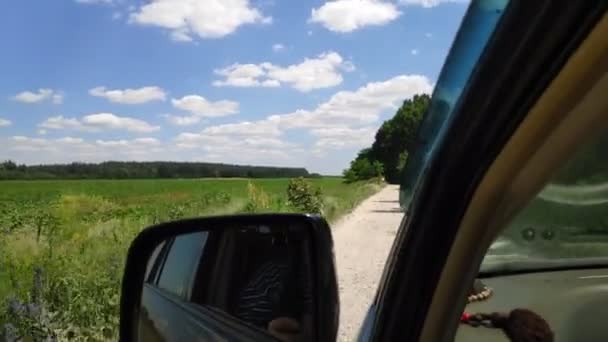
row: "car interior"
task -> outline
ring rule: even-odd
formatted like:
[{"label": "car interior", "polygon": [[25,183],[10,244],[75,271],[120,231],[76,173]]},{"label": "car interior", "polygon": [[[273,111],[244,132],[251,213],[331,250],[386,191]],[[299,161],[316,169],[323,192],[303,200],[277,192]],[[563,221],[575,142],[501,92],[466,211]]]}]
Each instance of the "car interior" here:
[{"label": "car interior", "polygon": [[[576,185],[577,179],[572,179],[572,187],[579,191],[572,193],[559,193],[564,196],[552,201],[548,194],[554,185],[550,183],[519,213],[491,246],[486,255],[478,278],[492,294],[484,298],[472,297],[465,310],[472,313],[504,312],[516,308],[526,308],[534,311],[548,323],[560,340],[570,341],[579,340],[583,335],[588,342],[606,340],[608,335],[602,321],[595,318],[605,316],[608,305],[608,245],[606,225],[606,214],[608,207],[605,183],[583,187]],[[586,162],[590,170],[586,170],[589,176],[606,174],[607,168],[593,169],[594,163],[589,163],[589,152],[599,152],[598,158],[607,160],[608,129],[600,137],[592,140],[589,145],[579,151],[567,165],[580,165]],[[502,335],[495,330],[462,325],[456,340],[470,341],[473,333],[478,340],[500,340]],[[581,195],[585,195],[585,201],[576,201]]]},{"label": "car interior", "polygon": [[[194,279],[191,301],[200,305],[217,309],[236,317],[240,297],[239,292],[255,276],[254,272],[264,263],[277,257],[284,258],[290,263],[289,271],[292,272],[287,281],[299,281],[300,274],[310,278],[312,273],[308,264],[300,261],[309,259],[309,243],[304,230],[300,231],[293,229],[287,231],[281,227],[260,226],[230,229],[226,229],[219,233],[210,232],[209,236]],[[297,284],[291,283],[286,286],[288,294],[290,289],[299,290]],[[288,301],[282,301],[279,306],[294,306]],[[313,312],[313,307],[306,307],[301,310],[307,312]],[[308,327],[306,331],[311,331],[312,327]]]},{"label": "car interior", "polygon": [[[548,322],[558,341],[608,341],[608,331],[599,317],[607,317],[608,310],[608,255],[605,241],[589,241],[590,255],[570,255],[574,248],[570,248],[582,235],[577,233],[577,217],[571,217],[569,221],[563,219],[568,203],[558,208],[545,207],[545,216],[559,216],[563,226],[538,227],[521,218],[530,217],[529,213],[547,191],[547,185],[564,165],[576,160],[577,153],[587,146],[604,143],[608,133],[608,58],[608,18],[604,17],[574,53],[539,98],[486,171],[479,183],[466,210],[440,279],[422,331],[422,341],[509,341],[499,329],[490,329],[457,323],[453,318],[461,316],[463,306],[465,312],[508,312],[516,308],[525,308],[533,311]],[[546,246],[560,241],[561,249],[557,256],[528,268],[507,250],[501,255],[492,255],[506,243],[496,238],[502,235],[511,236],[528,249],[529,254],[547,255]],[[467,302],[471,284],[476,277],[493,292],[490,297]],[[593,214],[602,233],[606,235],[606,198],[601,198],[592,205],[604,206]],[[503,262],[512,258],[513,262],[498,270],[484,269],[484,263],[489,264],[492,258]],[[603,160],[608,159],[607,151],[601,149]],[[565,240],[564,232],[568,232],[569,240]],[[468,282],[462,282],[464,274]]]}]

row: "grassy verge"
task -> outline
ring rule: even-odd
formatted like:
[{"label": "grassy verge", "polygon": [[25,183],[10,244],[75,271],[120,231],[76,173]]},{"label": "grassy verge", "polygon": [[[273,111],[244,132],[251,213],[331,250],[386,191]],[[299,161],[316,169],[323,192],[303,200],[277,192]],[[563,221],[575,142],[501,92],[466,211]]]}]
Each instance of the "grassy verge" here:
[{"label": "grassy verge", "polygon": [[[6,338],[13,334],[21,337],[26,333],[32,337],[55,336],[60,339],[85,340],[115,339],[118,325],[119,291],[125,254],[129,244],[141,229],[151,224],[179,218],[245,212],[290,212],[298,211],[288,204],[286,190],[288,179],[200,179],[196,180],[135,180],[113,181],[106,180],[38,181],[19,181],[1,182],[0,209],[0,299],[4,299],[5,309],[0,311],[1,334]],[[364,199],[380,189],[381,185],[369,183],[344,184],[340,178],[321,178],[310,181],[321,189],[324,203],[323,213],[330,222],[350,211]]]}]

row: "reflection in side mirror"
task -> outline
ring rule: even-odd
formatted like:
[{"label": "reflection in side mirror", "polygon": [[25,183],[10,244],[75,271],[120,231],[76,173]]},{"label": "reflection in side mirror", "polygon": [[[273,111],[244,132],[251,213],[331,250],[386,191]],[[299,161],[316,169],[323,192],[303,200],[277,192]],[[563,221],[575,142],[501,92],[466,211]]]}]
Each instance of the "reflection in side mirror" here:
[{"label": "reflection in side mirror", "polygon": [[121,309],[121,341],[205,341],[210,340],[251,341],[334,341],[337,333],[339,307],[331,235],[327,223],[320,217],[304,215],[280,214],[215,217],[172,222],[148,228],[135,239],[129,251],[123,282]]}]

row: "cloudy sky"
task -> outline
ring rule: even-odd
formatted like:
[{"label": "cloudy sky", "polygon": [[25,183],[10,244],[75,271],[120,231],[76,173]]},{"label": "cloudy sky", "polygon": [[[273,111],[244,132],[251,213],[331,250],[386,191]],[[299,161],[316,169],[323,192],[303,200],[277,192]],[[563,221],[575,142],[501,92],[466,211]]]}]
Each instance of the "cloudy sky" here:
[{"label": "cloudy sky", "polygon": [[0,76],[0,158],[28,164],[81,161],[138,160],[211,161],[245,164],[303,166],[314,172],[339,174],[359,150],[370,144],[379,125],[393,114],[402,101],[418,93],[431,93],[458,26],[468,5],[466,1],[418,0],[151,0],[13,0],[4,5],[0,15]]}]

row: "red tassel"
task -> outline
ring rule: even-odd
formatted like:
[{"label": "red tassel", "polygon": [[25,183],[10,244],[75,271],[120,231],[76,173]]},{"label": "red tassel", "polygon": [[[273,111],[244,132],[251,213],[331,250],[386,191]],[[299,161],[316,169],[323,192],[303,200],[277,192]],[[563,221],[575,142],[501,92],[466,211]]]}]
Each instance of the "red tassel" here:
[{"label": "red tassel", "polygon": [[[510,313],[496,312],[488,314],[484,313],[471,314],[466,312],[462,313],[460,320],[461,323],[477,326],[482,325],[491,328],[495,328],[502,329],[511,342],[554,342],[554,333],[547,322],[539,315],[527,309],[513,309]],[[487,321],[487,325],[482,323]]]},{"label": "red tassel", "polygon": [[471,315],[469,313],[463,312],[465,313],[462,313],[461,317],[460,322],[464,323],[468,323],[470,319]]}]

